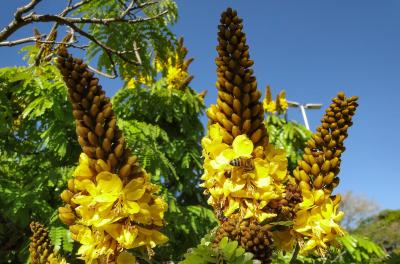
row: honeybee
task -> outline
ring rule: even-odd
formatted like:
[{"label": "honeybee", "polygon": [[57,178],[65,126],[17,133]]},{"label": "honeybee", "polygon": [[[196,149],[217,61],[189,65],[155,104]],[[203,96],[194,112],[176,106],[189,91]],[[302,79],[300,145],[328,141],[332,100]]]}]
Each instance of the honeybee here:
[{"label": "honeybee", "polygon": [[243,157],[239,157],[235,159],[234,159],[229,162],[230,165],[235,167],[239,167],[243,169],[243,171],[250,171],[254,170],[254,163],[252,158]]}]

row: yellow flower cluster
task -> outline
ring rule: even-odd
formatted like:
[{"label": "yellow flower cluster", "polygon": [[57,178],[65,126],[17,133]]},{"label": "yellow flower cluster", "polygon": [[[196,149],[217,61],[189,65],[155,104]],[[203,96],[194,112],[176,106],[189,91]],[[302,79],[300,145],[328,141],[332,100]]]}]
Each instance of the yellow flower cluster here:
[{"label": "yellow flower cluster", "polygon": [[311,191],[303,190],[303,202],[299,204],[299,208],[294,221],[294,230],[301,235],[306,240],[302,248],[303,252],[314,250],[322,256],[328,247],[328,243],[334,240],[339,235],[344,235],[345,231],[340,227],[339,223],[345,214],[342,212],[337,212],[340,200],[337,195],[335,200],[333,199],[322,190],[313,190]]},{"label": "yellow flower cluster", "polygon": [[287,178],[287,161],[285,151],[276,149],[271,144],[265,149],[261,146],[254,148],[253,142],[245,135],[240,135],[236,137],[231,146],[223,142],[223,135],[219,123],[209,126],[209,135],[202,140],[204,163],[204,170],[202,187],[206,188],[210,195],[208,203],[227,217],[239,211],[243,218],[255,218],[260,223],[269,218],[276,217],[275,213],[265,212],[265,208],[271,200],[283,198],[285,189],[283,183]]},{"label": "yellow flower cluster", "polygon": [[288,108],[288,104],[286,100],[286,95],[285,91],[281,91],[277,96],[276,100],[274,101],[272,100],[272,96],[270,87],[268,86],[267,85],[266,96],[266,97],[263,102],[263,106],[265,111],[269,113],[276,113],[281,114],[285,112]]},{"label": "yellow flower cluster", "polygon": [[167,75],[166,77],[167,81],[167,85],[168,89],[180,89],[182,85],[182,84],[189,76],[189,74],[180,67],[175,66],[171,64],[169,64],[167,68]]},{"label": "yellow flower cluster", "polygon": [[[87,263],[95,263],[100,256],[110,258],[115,251],[117,246],[128,249],[143,246],[150,248],[167,241],[167,237],[153,228],[149,229],[142,226],[162,226],[164,213],[167,209],[167,205],[161,198],[155,197],[154,193],[158,191],[158,187],[150,183],[147,174],[142,177],[135,178],[124,184],[119,176],[108,171],[108,165],[102,160],[97,160],[97,165],[106,169],[98,174],[90,168],[88,155],[81,153],[79,164],[74,173],[74,187],[77,192],[70,200],[78,207],[74,208],[78,218],[74,225],[70,226],[73,239],[82,244],[78,252]],[[148,204],[153,200],[153,204]]]}]

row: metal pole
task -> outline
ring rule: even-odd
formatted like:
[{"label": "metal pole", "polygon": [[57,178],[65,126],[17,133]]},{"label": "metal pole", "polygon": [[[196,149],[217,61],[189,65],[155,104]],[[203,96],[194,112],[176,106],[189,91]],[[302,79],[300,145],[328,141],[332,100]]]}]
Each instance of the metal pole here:
[{"label": "metal pole", "polygon": [[300,104],[299,107],[301,111],[305,125],[308,130],[310,130],[310,129],[307,116],[306,114],[304,105]]}]

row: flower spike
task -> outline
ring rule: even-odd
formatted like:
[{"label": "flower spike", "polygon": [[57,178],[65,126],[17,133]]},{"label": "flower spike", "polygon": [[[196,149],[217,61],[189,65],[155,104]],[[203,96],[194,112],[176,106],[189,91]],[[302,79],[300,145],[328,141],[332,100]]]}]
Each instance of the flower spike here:
[{"label": "flower spike", "polygon": [[49,263],[52,264],[65,264],[67,263],[65,259],[61,257],[58,253],[54,251],[54,247],[49,237],[49,233],[45,227],[41,224],[37,222],[31,222],[30,226],[32,233],[31,241],[29,246],[30,258],[30,263],[35,264]]},{"label": "flower spike", "polygon": [[104,258],[109,262],[117,260],[123,250],[144,246],[151,252],[151,248],[168,240],[166,236],[158,231],[164,224],[164,213],[167,209],[166,203],[159,197],[155,195],[159,188],[149,182],[150,176],[139,166],[138,159],[127,149],[124,138],[118,127],[116,117],[113,112],[111,102],[106,96],[98,81],[88,69],[81,59],[75,59],[66,51],[65,47],[61,47],[59,51],[58,66],[68,88],[69,98],[73,106],[73,114],[76,120],[76,132],[83,151],[79,160],[79,164],[73,174],[75,178],[68,180],[68,188],[60,196],[67,205],[59,208],[59,215],[61,220],[70,227],[72,238],[82,244],[78,252],[82,259],[90,263]]},{"label": "flower spike", "polygon": [[222,13],[219,27],[218,40],[219,43],[217,47],[218,55],[216,59],[217,69],[217,78],[218,97],[217,104],[211,106],[207,113],[212,124],[219,123],[222,129],[223,142],[227,144],[232,144],[234,138],[242,134],[246,134],[253,142],[254,146],[260,146],[268,144],[267,134],[263,123],[264,117],[264,111],[262,105],[259,100],[261,97],[261,93],[257,88],[257,83],[251,68],[253,62],[249,56],[249,48],[246,42],[246,37],[242,30],[243,26],[242,21],[237,15],[237,12],[229,8]]}]

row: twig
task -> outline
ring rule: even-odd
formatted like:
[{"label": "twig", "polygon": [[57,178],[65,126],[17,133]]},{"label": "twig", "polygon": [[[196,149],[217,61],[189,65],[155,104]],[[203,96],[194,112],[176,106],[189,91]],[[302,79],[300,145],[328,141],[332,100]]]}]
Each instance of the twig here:
[{"label": "twig", "polygon": [[[1,41],[0,46],[13,46],[26,43],[32,43],[49,44],[66,45],[67,47],[71,47],[81,49],[85,49],[89,46],[87,45],[76,45],[77,42],[64,42],[54,41],[38,40],[37,37],[28,37],[30,38],[26,38],[13,41],[2,42]],[[41,36],[45,36],[47,35],[43,35]]]},{"label": "twig", "polygon": [[298,244],[297,242],[292,256],[290,260],[289,264],[295,264],[295,262],[297,258],[298,254],[300,250],[299,242]]},{"label": "twig", "polygon": [[57,22],[60,24],[68,24],[72,23],[77,24],[97,24],[108,25],[112,23],[124,23],[133,24],[156,19],[166,14],[169,10],[165,10],[156,15],[149,17],[139,17],[135,19],[130,19],[122,17],[104,18],[89,18],[81,17],[77,18],[73,17],[65,17],[58,15],[54,15],[46,14],[42,15],[36,14],[31,14],[27,16],[23,17],[23,21],[28,23],[37,22]]},{"label": "twig", "polygon": [[142,63],[142,61],[140,55],[138,51],[139,51],[139,47],[138,49],[136,41],[133,41],[133,49],[134,47],[133,51],[134,50],[137,61],[139,64],[140,66]]},{"label": "twig", "polygon": [[27,12],[28,12],[34,8],[41,0],[30,0],[32,1],[28,4],[24,6],[17,9],[14,15],[14,19],[3,29],[0,32],[0,42],[7,39],[13,33],[20,28],[21,21],[23,21],[22,19],[22,15]]},{"label": "twig", "polygon": [[[121,13],[115,17],[103,18],[75,17],[67,16],[71,11],[75,10],[84,5],[93,1],[91,0],[82,0],[74,4],[72,0],[68,0],[65,8],[59,14],[36,14],[33,10],[41,0],[31,0],[28,4],[22,7],[18,8],[14,15],[13,20],[5,28],[0,31],[0,46],[13,46],[21,44],[34,42],[53,45],[58,44],[64,45],[70,47],[84,49],[89,45],[77,45],[73,33],[77,33],[100,47],[108,57],[112,66],[113,75],[108,74],[94,68],[90,67],[92,71],[108,78],[115,78],[118,76],[116,68],[116,64],[114,60],[115,56],[126,62],[139,66],[143,64],[136,41],[133,42],[133,50],[128,50],[122,51],[114,49],[85,30],[85,26],[90,24],[107,26],[113,23],[125,23],[130,24],[139,23],[156,19],[166,14],[168,10],[163,11],[153,16],[137,17],[134,11],[140,11],[147,7],[158,3],[159,1],[155,0],[151,0],[141,3],[136,0],[131,0],[127,5],[124,0],[119,0],[121,7]],[[40,22],[52,22],[54,23],[48,35],[34,36],[11,41],[5,41],[15,32],[19,29],[27,25]],[[68,26],[72,32],[72,38],[67,42],[59,42],[55,39],[51,39],[60,25]],[[42,44],[36,57],[34,65],[39,65],[45,47]],[[134,53],[135,61],[124,55]]]},{"label": "twig", "polygon": [[114,79],[118,76],[115,73],[115,71],[113,75],[110,75],[99,70],[95,68],[90,66],[90,65],[87,66],[88,68],[89,69],[95,73],[103,76],[107,78]]},{"label": "twig", "polygon": [[[71,6],[72,4],[72,0],[69,0],[67,7],[59,14],[60,17],[64,17],[65,16],[70,12],[79,7],[90,2],[92,0],[82,1],[77,3],[73,6]],[[41,46],[37,55],[36,56],[34,64],[37,66],[39,65],[40,61],[41,58],[44,51],[44,46]],[[48,36],[46,40],[48,40],[49,41],[51,36],[54,34],[57,29],[59,25],[59,24],[57,21],[52,27]]]},{"label": "twig", "polygon": [[0,46],[9,46],[9,47],[21,44],[34,42],[38,42],[40,38],[46,37],[48,35],[42,35],[38,36],[34,36],[26,38],[24,38],[12,41],[8,41],[0,42]]}]

